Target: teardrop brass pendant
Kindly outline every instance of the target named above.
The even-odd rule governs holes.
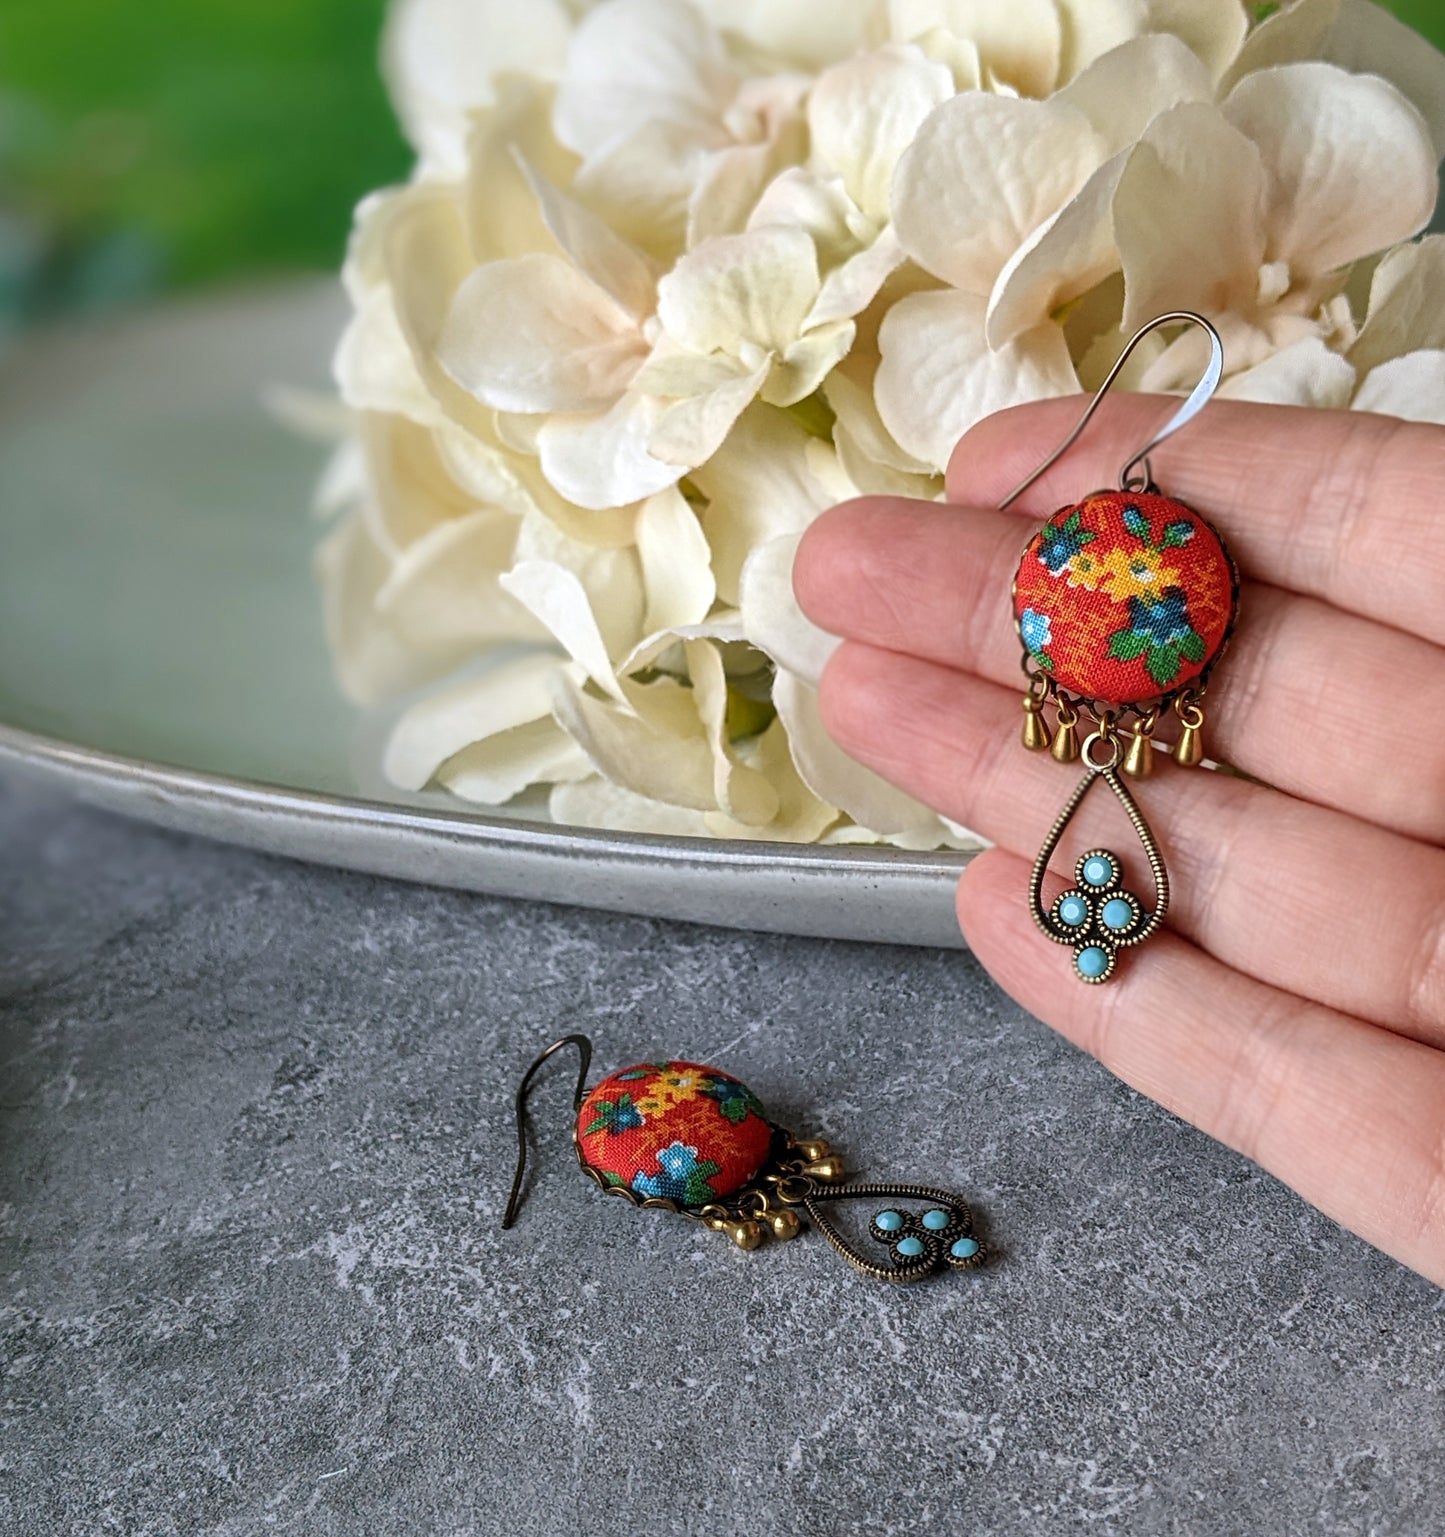
[[[1120,747],[1115,739],[1110,761],[1097,765],[1090,753],[1099,739],[1096,735],[1083,744],[1086,772],[1056,820],[1033,865],[1029,887],[1029,908],[1036,924],[1049,939],[1073,949],[1075,971],[1080,980],[1098,985],[1114,976],[1119,950],[1145,942],[1164,924],[1169,904],[1169,881],[1162,854],[1144,816],[1116,769]],[[1123,885],[1123,861],[1112,851],[1101,848],[1089,850],[1076,863],[1073,883],[1046,909],[1043,903],[1043,883],[1051,860],[1065,832],[1091,788],[1101,780],[1113,791],[1131,824],[1148,862],[1155,889],[1153,910],[1146,910],[1138,897]]]

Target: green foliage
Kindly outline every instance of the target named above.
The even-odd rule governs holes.
[[[409,161],[380,83],[376,50],[385,0],[148,0],[141,6],[111,0],[5,0],[0,7],[0,196],[12,221],[25,232],[47,285],[74,285],[99,258],[117,280],[193,282],[233,272],[293,267],[331,268],[340,260],[353,204],[369,188],[404,176]]]

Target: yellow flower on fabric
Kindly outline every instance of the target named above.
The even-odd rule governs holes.
[[[1145,549],[1133,551],[1115,548],[1100,556],[1092,556],[1086,551],[1076,557],[1069,567],[1069,585],[1083,587],[1091,591],[1101,589],[1115,602],[1123,603],[1132,597],[1157,597],[1168,587],[1179,584],[1178,568],[1164,564],[1159,552]],[[1089,569],[1085,572],[1079,569],[1086,561]]]
[[[644,1094],[639,1097],[636,1103],[642,1114],[649,1117],[663,1114],[674,1106],[699,1097],[710,1081],[706,1074],[693,1070],[672,1071],[668,1070],[653,1080]]]

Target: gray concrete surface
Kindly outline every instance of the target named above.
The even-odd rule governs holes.
[[[968,956],[765,938],[423,890],[286,863],[131,826],[32,790],[0,784],[0,1524],[4,1534],[562,1534],[1137,1533],[1437,1533],[1445,1528],[1445,1304],[1439,1291],[1351,1238],[1259,1172],[1116,1083],[1001,997]],[[541,1043],[579,1027],[595,1036],[599,1070],[661,1050],[713,1061],[744,1077],[781,1121],[832,1137],[870,1175],[931,1179],[974,1197],[998,1252],[988,1271],[896,1291],[854,1276],[815,1235],[749,1256],[685,1222],[601,1199],[568,1164],[565,1069],[536,1098],[541,1164],[518,1229],[497,1231],[511,1151],[507,1101],[514,1078]]]

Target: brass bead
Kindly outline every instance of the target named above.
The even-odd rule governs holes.
[[[839,1183],[847,1177],[842,1160],[833,1156],[809,1162],[801,1171],[802,1174],[820,1183],[828,1184]]]
[[[803,1225],[794,1211],[786,1209],[780,1209],[769,1213],[769,1221],[773,1235],[778,1241],[787,1241],[797,1236]]]
[[[1078,716],[1075,711],[1061,707],[1058,714],[1058,726],[1051,745],[1050,752],[1055,761],[1066,764],[1076,762],[1080,755],[1080,744],[1077,729]]]
[[[741,1250],[750,1251],[759,1247],[764,1238],[764,1230],[762,1224],[750,1219],[737,1222],[729,1226],[727,1230],[732,1241]]]
[[[1173,750],[1173,754],[1177,763],[1185,767],[1197,766],[1203,759],[1202,740],[1202,728],[1194,725],[1185,725]]]
[[[1144,779],[1150,777],[1154,768],[1154,756],[1151,742],[1152,724],[1147,727],[1140,721],[1134,727],[1123,765],[1123,772],[1134,779]]]
[[[798,1156],[808,1162],[814,1162],[828,1157],[831,1152],[831,1145],[826,1141],[820,1138],[797,1140],[793,1146]]]
[[[1030,694],[1024,696],[1023,705],[1025,716],[1022,731],[1022,743],[1025,749],[1032,752],[1045,750],[1049,745],[1049,733],[1038,701]]]

